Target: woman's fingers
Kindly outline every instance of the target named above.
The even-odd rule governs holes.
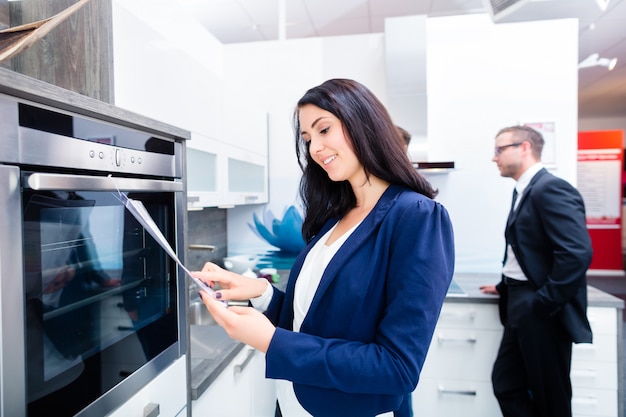
[[[221,326],[231,338],[239,341],[253,347],[262,352],[266,352],[275,331],[275,328],[269,320],[261,313],[250,307],[235,306],[226,308],[225,304],[218,301],[209,296],[202,297],[204,303],[217,324]]]
[[[225,304],[214,299],[211,295],[205,292],[201,297],[203,302],[218,325],[224,327],[226,321],[229,314],[234,314],[228,311]]]

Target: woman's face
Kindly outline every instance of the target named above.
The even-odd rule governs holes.
[[[309,152],[313,160],[325,170],[331,180],[336,181],[342,181],[347,180],[354,184],[363,182],[364,172],[363,168],[356,156],[349,141],[345,135],[342,122],[331,113],[311,104],[307,104],[299,108],[299,118],[302,139],[309,143]]]

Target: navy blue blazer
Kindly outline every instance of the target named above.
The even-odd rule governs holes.
[[[313,245],[336,223],[337,219],[329,221],[297,258],[291,271],[285,293],[276,290],[266,314],[278,327],[266,353],[266,377],[293,381],[296,395],[303,407],[313,415],[326,417],[371,416],[398,408],[404,396],[415,389],[454,269],[454,239],[452,226],[447,211],[441,204],[403,187],[391,185],[384,193],[375,207],[342,246],[327,266],[299,333],[292,331],[294,287],[305,258]]]
[[[579,192],[568,182],[551,174],[544,167],[532,179],[522,195],[517,208],[507,223],[505,234],[506,242],[511,245],[522,271],[536,290],[532,309],[541,316],[558,318],[574,343],[592,343],[592,332],[586,315],[587,303],[587,289],[586,272],[591,262],[592,252],[591,240],[587,229],[584,202]],[[497,286],[500,296],[500,311],[502,322],[506,323],[506,302],[507,296],[506,285],[501,281]]]

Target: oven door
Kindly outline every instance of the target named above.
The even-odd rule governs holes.
[[[23,264],[22,287],[23,312],[14,312],[24,316],[23,331],[27,416],[51,415],[72,416],[83,413],[101,415],[113,409],[153,377],[156,363],[168,364],[183,353],[180,331],[179,287],[176,264],[126,209],[118,198],[118,190],[142,202],[173,248],[182,247],[177,239],[180,222],[176,217],[182,206],[182,183],[172,181],[63,175],[37,172],[21,172],[21,242]]]

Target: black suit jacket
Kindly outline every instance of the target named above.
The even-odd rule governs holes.
[[[533,306],[534,312],[543,317],[556,317],[563,325],[574,343],[592,343],[592,332],[586,315],[587,303],[587,289],[586,272],[591,262],[592,252],[591,240],[587,229],[584,202],[579,192],[566,181],[551,174],[544,168],[535,175],[523,193],[517,208],[508,221],[505,232],[506,243],[510,244],[525,275],[536,290]],[[502,322],[506,323],[506,314],[507,288],[503,281],[497,287],[500,294],[500,311]]]

